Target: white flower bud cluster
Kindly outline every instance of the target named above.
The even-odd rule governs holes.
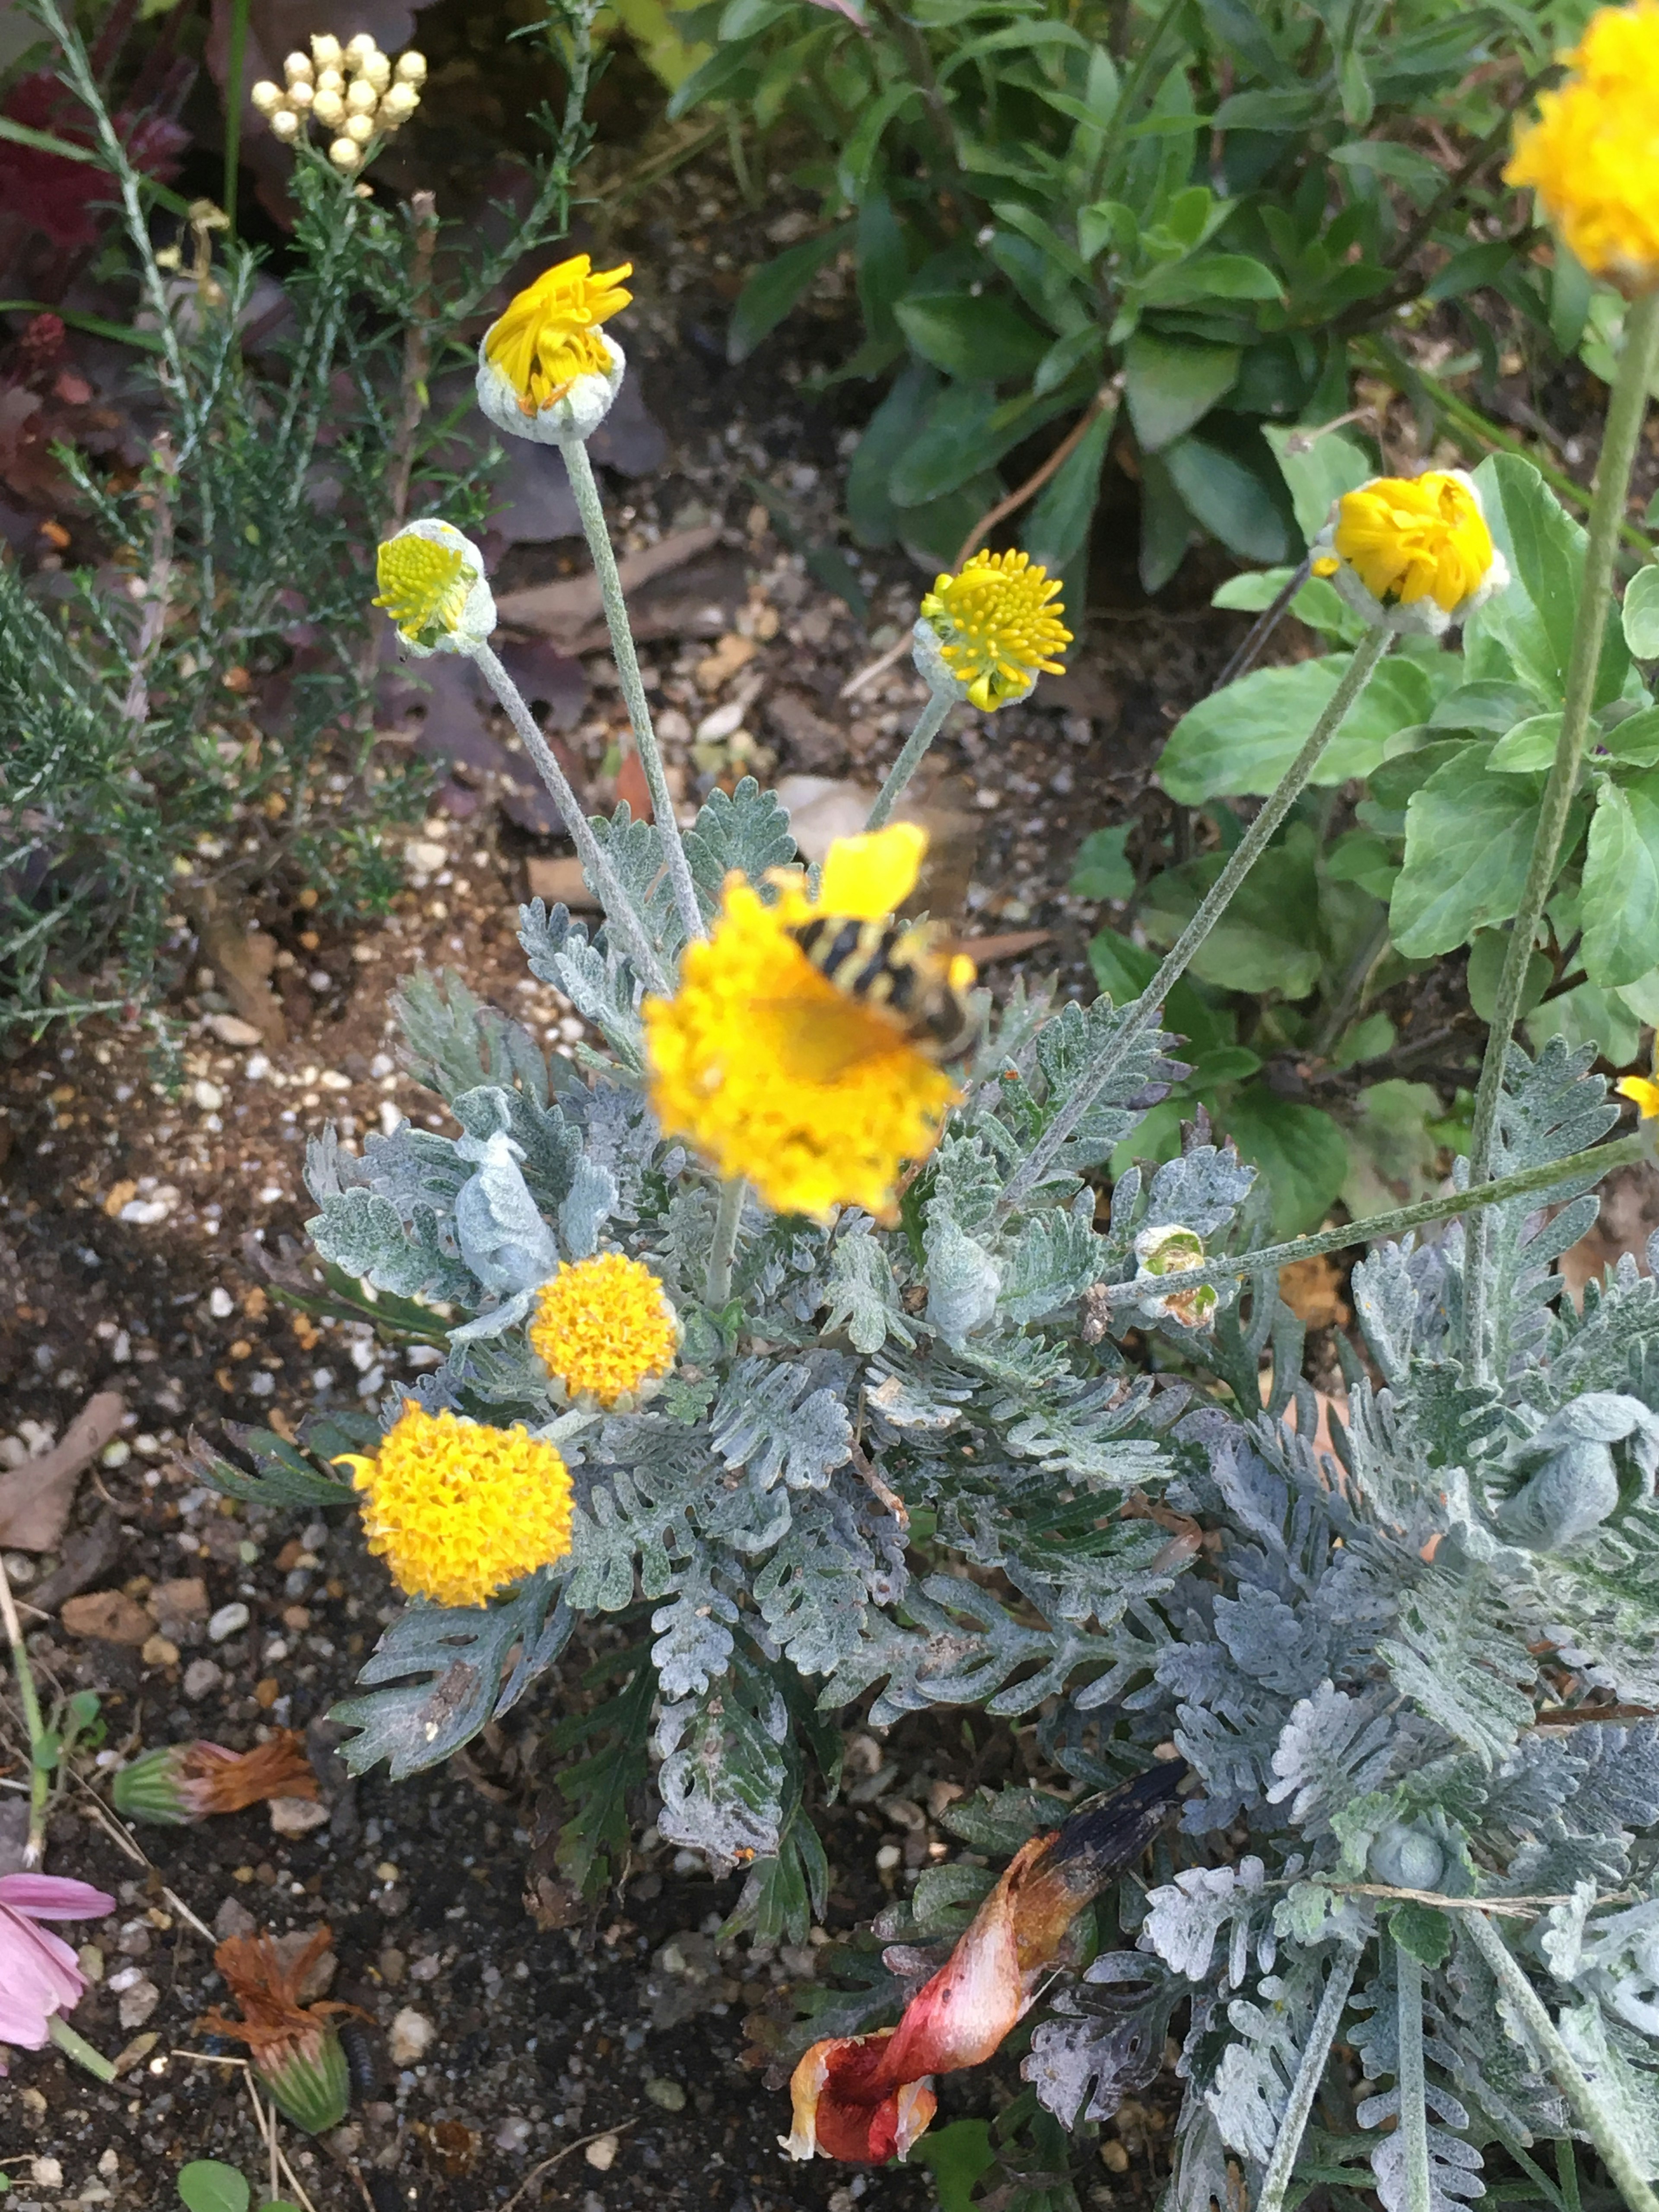
[[[330,161],[344,173],[359,168],[372,139],[387,137],[415,112],[428,71],[424,56],[411,49],[393,62],[379,50],[372,35],[362,32],[343,44],[331,33],[313,33],[310,55],[297,51],[285,58],[283,87],[264,79],[254,84],[250,94],[253,106],[268,121],[274,136],[287,143],[299,139],[313,119],[331,136],[328,149]]]

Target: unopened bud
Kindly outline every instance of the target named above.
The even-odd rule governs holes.
[[[423,83],[428,73],[428,66],[424,55],[413,49],[404,52],[395,64],[395,75],[399,81],[418,86]]]
[[[291,86],[296,81],[311,82],[313,74],[313,61],[305,54],[297,51],[288,55],[283,64],[285,76]]]
[[[318,74],[316,82],[318,90],[329,90],[343,95],[346,82],[344,72],[336,65],[322,69]]]
[[[295,110],[302,113],[312,106],[318,96],[309,81],[299,80],[288,89],[287,103]]]
[[[329,149],[329,157],[336,167],[344,171],[353,170],[361,165],[362,156],[361,149],[351,137],[343,136],[334,139]]]
[[[300,117],[289,108],[283,108],[272,114],[270,119],[270,127],[274,136],[282,142],[291,143],[300,136],[301,125]]]
[[[283,89],[271,81],[261,80],[253,84],[249,95],[252,105],[262,115],[270,117],[283,102]]]
[[[362,77],[351,83],[345,95],[346,106],[349,112],[372,115],[378,106],[378,95],[374,87]]]
[[[310,41],[312,53],[319,67],[338,66],[343,58],[343,50],[337,38],[330,33],[313,33]]]
[[[383,90],[392,80],[392,66],[389,58],[378,50],[374,54],[367,58],[360,67],[360,76],[379,90]]]
[[[349,2104],[350,2088],[348,2064],[337,2035],[331,2027],[317,2023],[310,2034],[255,2055],[252,2068],[287,2119],[307,2134],[320,2135],[341,2124]]]
[[[386,91],[381,102],[380,111],[382,120],[389,125],[404,122],[412,114],[420,103],[419,94],[410,83],[400,82],[392,85]]]
[[[356,61],[360,67],[369,57],[378,52],[376,41],[368,33],[359,33],[352,37],[345,47],[346,57]]]
[[[316,94],[311,110],[320,124],[331,130],[337,129],[343,121],[346,112],[344,101],[338,92],[326,88]]]
[[[343,127],[344,136],[360,147],[366,146],[374,135],[374,120],[372,116],[356,112],[349,116]]]

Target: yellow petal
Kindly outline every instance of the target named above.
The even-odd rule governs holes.
[[[821,911],[856,920],[878,920],[892,914],[914,889],[927,847],[927,833],[915,823],[901,823],[835,842],[824,860],[818,903]]]
[[[1628,1076],[1620,1079],[1615,1087],[1618,1093],[1632,1101],[1638,1106],[1640,1116],[1644,1120],[1659,1116],[1659,1083],[1637,1076]]]

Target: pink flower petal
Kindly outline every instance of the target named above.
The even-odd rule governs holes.
[[[35,1919],[76,1919],[101,1917],[115,1911],[115,1897],[77,1880],[33,1874],[16,1874],[0,1878],[0,1905]]]

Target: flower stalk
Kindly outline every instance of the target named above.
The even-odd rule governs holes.
[[[1469,1154],[1472,1185],[1490,1178],[1509,1046],[1519,1014],[1531,951],[1554,878],[1568,815],[1578,787],[1601,649],[1612,602],[1613,568],[1634,456],[1646,410],[1648,388],[1659,353],[1659,292],[1649,291],[1632,302],[1608,411],[1589,523],[1585,563],[1567,672],[1561,729],[1542,804],[1525,884],[1508,941],[1476,1095]],[[1484,1216],[1473,1220],[1464,1271],[1465,1364],[1477,1381],[1486,1372],[1486,1254]]]
[[[1397,2004],[1399,2126],[1403,2146],[1406,2212],[1431,2212],[1433,2204],[1427,2126],[1423,2018],[1423,1968],[1418,1958],[1396,1941],[1395,1944]]]
[[[866,832],[884,827],[933,742],[940,732],[960,693],[953,687],[948,690],[933,688],[914,728],[887,775],[872,805],[866,824]]]
[[[19,1616],[3,1561],[0,1556],[0,1613],[10,1648],[28,1743],[30,1759],[30,1814],[22,1863],[25,1870],[37,1869],[43,1863],[51,1771],[43,1753],[47,1734]]]
[[[1367,632],[1303,748],[1265,802],[1197,910],[1162,963],[1127,1022],[1106,1042],[1093,1068],[1085,1073],[1026,1160],[1005,1188],[997,1212],[1005,1218],[1048,1172],[1066,1142],[1144,1031],[1159,1018],[1164,1003],[1232,901],[1239,887],[1271,840],[1392,643],[1392,632],[1378,625]]]
[[[704,1297],[706,1306],[717,1312],[725,1307],[731,1297],[732,1269],[743,1210],[748,1188],[745,1179],[733,1176],[722,1184],[706,1275]]]
[[[1325,2068],[1364,1948],[1362,1943],[1344,1944],[1334,1961],[1323,1995],[1307,2040],[1263,2179],[1255,2212],[1282,2212],[1296,2161]]]

